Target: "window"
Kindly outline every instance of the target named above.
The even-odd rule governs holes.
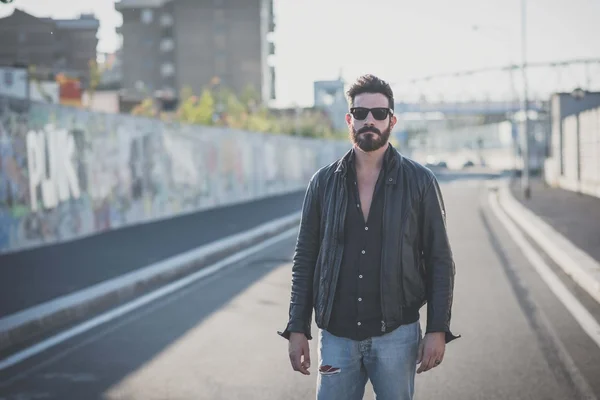
[[[172,39],[168,38],[162,40],[161,43],[160,47],[161,51],[165,52],[169,52],[173,50],[174,48],[174,42]]]
[[[141,13],[141,19],[142,23],[147,24],[151,24],[153,21],[153,10],[151,9],[143,9]]]
[[[173,17],[169,14],[164,14],[161,16],[160,23],[162,27],[169,27],[173,25]]]
[[[161,66],[161,74],[164,76],[172,76],[174,73],[174,68],[173,64],[169,63],[166,63]]]

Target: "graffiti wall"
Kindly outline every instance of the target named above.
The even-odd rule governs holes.
[[[26,104],[0,97],[0,253],[64,241],[144,222],[304,189],[311,175],[320,167],[333,161],[347,150],[349,144],[214,128],[161,123],[154,120],[123,115],[98,114],[70,108],[39,104]]]

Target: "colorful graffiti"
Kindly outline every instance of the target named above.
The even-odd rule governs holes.
[[[0,252],[7,252],[74,239],[104,231],[206,209],[304,189],[311,175],[321,166],[331,162],[348,148],[348,144],[230,130],[222,128],[190,126],[161,123],[153,120],[123,115],[98,114],[76,109],[51,105],[31,104],[0,98]]]

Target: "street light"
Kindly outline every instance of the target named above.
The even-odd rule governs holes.
[[[528,85],[526,69],[526,57],[527,53],[526,42],[526,11],[527,5],[526,0],[521,0],[522,9],[521,20],[521,39],[522,61],[521,67],[523,78],[523,97],[522,101],[523,119],[523,161],[522,184],[523,193],[526,200],[531,197],[530,179],[529,140],[528,127],[529,123],[528,112]]]

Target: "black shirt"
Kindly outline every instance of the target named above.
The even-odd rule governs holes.
[[[383,220],[384,187],[385,179],[385,165],[389,151],[385,155],[383,165],[376,184],[367,222],[364,218],[360,202],[354,158],[354,154],[350,156],[347,180],[348,190],[348,205],[345,218],[344,249],[343,257],[337,284],[331,316],[327,330],[334,335],[355,340],[363,340],[370,337],[381,335],[387,331],[382,320],[380,280]]]

